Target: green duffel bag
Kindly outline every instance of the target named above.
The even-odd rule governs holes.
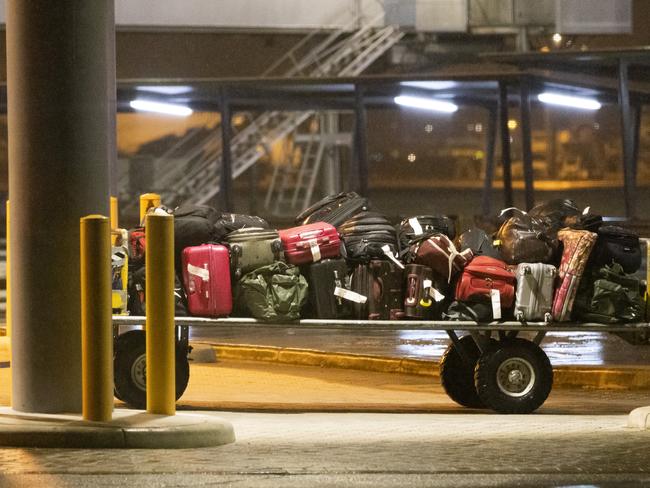
[[[280,261],[254,270],[244,275],[240,282],[240,292],[239,296],[240,304],[248,310],[254,318],[267,322],[295,321],[300,319],[300,310],[306,301],[308,285],[306,279],[301,275],[298,267]]]
[[[643,300],[640,293],[638,279],[630,275],[625,274],[622,267],[617,262],[611,265],[600,268],[594,278],[593,284],[587,288],[588,295],[582,295],[582,303],[578,310],[578,318],[583,321],[603,323],[635,322],[643,320]]]

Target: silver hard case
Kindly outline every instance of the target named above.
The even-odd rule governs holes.
[[[515,318],[520,321],[540,321],[549,322],[552,318],[551,314],[553,301],[554,289],[557,272],[556,266],[540,263],[522,263],[517,266],[516,274],[517,282],[515,309]]]

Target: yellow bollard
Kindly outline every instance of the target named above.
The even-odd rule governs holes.
[[[82,412],[84,420],[95,421],[111,421],[113,405],[113,348],[111,296],[111,262],[110,223],[107,217],[99,215],[90,215],[80,219],[81,273],[81,310],[82,332]]]
[[[157,207],[161,205],[161,197],[159,194],[151,193],[147,193],[140,196],[140,222],[143,222],[148,209],[153,207]]]
[[[6,327],[7,335],[9,338],[9,362],[11,366],[12,355],[11,349],[11,316],[10,283],[10,203],[8,199],[6,202],[6,309],[5,313],[6,317]],[[9,378],[9,391],[11,396],[12,389],[11,380],[12,376],[10,373]],[[9,404],[12,405],[10,396]]]
[[[147,237],[147,251],[145,255],[146,277],[146,380],[147,412],[154,414],[175,415],[175,333],[174,315],[175,311],[174,298],[174,250],[173,217],[169,215],[156,215],[148,214],[145,220],[145,230]]]
[[[111,230],[117,229],[119,228],[118,205],[118,201],[117,197],[111,196],[110,199],[110,224]]]
[[[111,230],[115,230],[119,228],[118,205],[118,201],[117,197],[110,196],[110,226]],[[111,242],[114,247],[117,241],[117,235],[111,234]]]

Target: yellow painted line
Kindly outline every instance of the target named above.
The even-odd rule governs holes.
[[[330,353],[316,350],[288,348],[269,346],[258,346],[223,344],[210,344],[217,355],[217,361],[226,359],[274,362],[284,364],[330,368],[350,369],[376,372],[410,374],[439,378],[439,362],[435,361],[410,358],[393,358],[378,356],[342,353]],[[593,366],[556,366],[554,370],[554,387],[614,390],[643,390],[650,389],[650,367],[618,366],[607,367]]]

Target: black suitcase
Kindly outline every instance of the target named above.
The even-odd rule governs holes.
[[[308,291],[309,295],[308,306],[308,315],[314,318],[325,319],[337,319],[349,317],[351,313],[351,302],[340,296],[335,295],[335,289],[339,288],[343,290],[347,289],[346,283],[348,270],[347,265],[344,259],[326,259],[304,267],[308,280]]]
[[[423,265],[414,264],[410,264],[406,266],[404,273],[406,284],[404,294],[404,309],[405,317],[422,320],[433,320],[440,319],[442,312],[446,307],[446,299],[445,294],[446,284],[436,283],[431,268]]]
[[[351,281],[351,290],[368,298],[365,304],[353,303],[353,314],[357,319],[382,320],[398,320],[404,318],[403,301],[403,270],[393,263],[389,261],[372,260],[367,264],[359,264],[354,270]]]

